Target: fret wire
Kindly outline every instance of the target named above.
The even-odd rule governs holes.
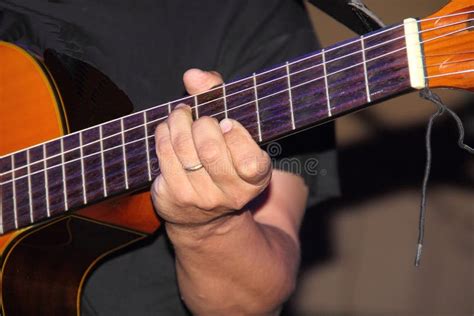
[[[65,164],[64,145],[64,140],[62,137],[60,141],[61,159],[62,167],[63,187],[63,192],[64,198],[65,210],[68,211],[69,209],[67,191],[66,173]]]
[[[226,85],[224,82],[222,88],[223,92],[223,96],[224,112],[225,118],[228,118],[228,113],[227,102],[226,89]]]
[[[329,87],[328,83],[328,79],[326,63],[325,51],[326,50],[322,49],[322,55],[323,67],[324,75],[325,89],[326,93],[327,105],[328,115],[331,116],[332,116],[330,100]]]
[[[18,229],[18,222],[17,207],[16,190],[15,175],[13,172],[12,177],[12,187],[13,199],[14,217],[15,228]],[[15,168],[15,164],[14,155],[11,155],[11,164],[13,168]]]
[[[291,73],[292,75],[300,73],[311,69],[316,67],[323,66],[323,63],[314,65],[295,72]],[[398,52],[406,47],[403,47],[399,49],[385,54],[372,59],[367,61],[373,61],[377,59]],[[374,45],[368,49],[372,49],[385,44],[392,41],[404,38],[406,36],[402,36],[376,45]],[[348,57],[361,51],[357,51],[344,56],[339,57],[332,60],[327,63],[330,63]],[[256,86],[262,86],[281,79],[285,76],[277,78],[261,83]],[[186,97],[168,103],[168,112],[171,113],[171,103],[180,101],[188,99],[190,97]],[[328,76],[344,71],[362,64],[357,64],[341,70],[334,73],[328,74]],[[228,95],[229,96],[235,95],[242,92],[253,88],[250,87]],[[198,105],[202,106],[208,103],[221,99],[221,97],[211,100]],[[147,110],[152,110],[157,109],[166,105],[167,104],[163,104],[158,106],[151,108]],[[291,64],[298,62],[304,61],[310,57],[288,63]],[[237,83],[250,78],[249,77],[228,84],[228,85]],[[141,112],[136,112],[125,116],[122,118],[126,118],[131,115],[136,114]],[[118,135],[118,133],[105,137],[105,139]],[[349,44],[353,44],[356,42],[350,42],[339,47],[347,46]],[[118,120],[118,119],[104,123],[104,125]],[[268,71],[258,74],[257,76],[267,73]],[[92,127],[82,130],[81,132],[91,129]],[[334,50],[332,48],[325,51],[328,52]],[[321,53],[318,54],[311,57],[314,57],[321,55]],[[276,70],[282,67],[278,67],[271,70]],[[316,79],[316,80],[323,79],[323,77],[321,77]],[[310,84],[313,80],[306,82]],[[134,129],[133,128],[126,130],[128,131]],[[206,92],[214,91],[212,89]],[[74,135],[75,133],[69,134]],[[28,147],[33,148],[34,146]],[[379,35],[378,33],[374,35]],[[365,37],[369,38],[370,36]],[[162,118],[156,119],[158,120]],[[72,149],[68,151],[72,151]],[[13,152],[13,154],[17,152]],[[232,109],[228,110],[231,111]]]
[[[128,169],[126,155],[126,148],[125,137],[124,126],[124,122],[123,117],[120,121],[121,129],[122,149],[123,147],[122,153],[124,165],[124,170],[125,188],[128,189],[129,189],[128,175]]]
[[[83,138],[82,133],[79,133],[79,140],[80,150],[80,154],[81,172],[82,183],[83,199],[83,203],[86,204],[87,204],[86,184],[85,177],[84,159],[83,148]]]
[[[257,84],[256,77],[256,73],[253,73],[253,80],[254,90],[255,102],[257,119],[258,129],[258,136],[260,143],[262,140],[262,134],[261,130],[260,117],[258,97]]]
[[[304,86],[313,82],[315,82],[326,78],[324,75],[319,77],[315,78],[299,84],[292,87],[293,89]],[[256,100],[262,100],[285,92],[289,89],[285,89],[258,99]],[[336,74],[350,69],[355,67],[361,65],[362,64],[356,64],[337,71],[333,73],[329,74],[330,75]],[[256,101],[251,101],[239,105],[228,110],[231,111],[253,103]],[[384,57],[397,52],[405,49],[405,47],[401,48],[393,51],[379,56],[380,57]],[[152,121],[149,121],[149,124],[153,124],[163,119],[167,119],[167,116],[163,116]],[[105,151],[116,149],[122,146],[121,145],[106,149]],[[111,135],[104,138],[104,140],[118,135],[119,133]],[[138,140],[132,141],[126,144],[131,144],[141,140],[139,138]],[[212,115],[215,116],[223,113],[224,112],[219,112]],[[126,130],[129,131],[139,127],[136,127]],[[75,159],[68,162],[73,162],[79,159]],[[256,92],[256,88],[254,84],[254,92]],[[376,59],[376,58],[369,60],[371,61]],[[260,116],[257,116],[258,121]],[[92,156],[93,154],[87,155]],[[3,182],[8,183],[9,181]],[[36,172],[42,172],[41,171]]]
[[[107,197],[108,196],[106,179],[105,160],[104,154],[103,137],[103,127],[101,124],[99,127],[99,139],[100,143],[101,159],[102,176],[103,184],[103,193],[104,197]]]
[[[390,42],[405,38],[405,35],[380,43],[371,47],[366,50],[373,49],[377,47],[382,46]],[[307,57],[294,61],[288,63],[291,65],[295,63],[301,62],[307,59],[321,55],[323,53],[318,53]],[[309,70],[316,67],[322,66],[324,64],[317,64],[292,73],[292,75]],[[328,62],[329,63],[345,58],[355,54],[360,53],[360,51],[356,51],[347,55],[336,58]],[[352,41],[336,47],[324,51],[327,52],[332,51],[338,48],[344,47],[350,44],[354,44],[357,41]],[[262,83],[256,86],[260,86],[285,78],[283,77],[273,79]],[[279,69],[285,66],[281,66],[258,74],[257,76],[259,76]],[[369,60],[371,61],[375,60],[379,57],[384,57],[392,53],[398,52],[400,50],[396,50]],[[248,77],[226,84],[229,85],[234,84],[252,78]],[[185,97],[168,103],[169,112],[171,112],[170,105],[172,102],[176,102],[187,99],[190,97]],[[383,32],[371,34],[370,36],[366,36],[366,39],[373,36],[382,34],[386,31],[392,30],[390,29],[388,30],[384,30]],[[228,95],[228,96],[235,95],[242,92],[253,88],[251,87]],[[217,98],[212,100],[205,102],[198,106],[202,106],[208,103],[221,99],[222,98]],[[147,110],[159,109],[167,104],[162,104],[149,109]],[[122,118],[126,118],[132,115],[136,114],[141,112],[135,112],[125,116]],[[97,126],[93,126],[82,130],[80,132],[84,132]],[[103,125],[119,120],[120,118],[103,123]],[[212,89],[197,95],[196,96],[204,94],[212,91],[215,89]],[[438,29],[434,28],[432,29],[425,30],[422,32]],[[116,134],[105,137],[108,138],[115,136]],[[25,149],[33,148],[37,145],[31,146]],[[22,151],[21,150],[11,153],[12,154]],[[351,67],[350,68],[360,65],[360,63]],[[400,25],[393,28],[394,29],[399,27],[403,25]],[[73,135],[79,132],[77,132],[68,135]],[[400,49],[406,48],[405,46]],[[348,68],[343,70],[350,69]]]
[[[359,63],[334,72],[321,77],[315,78],[299,84],[292,87],[294,89],[311,83],[319,80],[326,79],[328,76],[343,72],[360,65],[363,63]],[[402,47],[395,50],[381,55],[366,61],[373,61],[383,57],[385,57],[400,51],[406,49],[406,47]],[[283,89],[283,90],[261,98],[259,99],[261,100],[287,91],[287,89]],[[230,111],[234,110],[243,106],[250,104],[255,101],[252,101],[239,105],[229,110]],[[167,115],[153,120],[148,123],[153,123],[158,121],[162,119],[167,119]],[[119,134],[119,133],[111,135],[104,138],[106,139],[110,138]],[[105,151],[120,147],[121,146],[115,146],[117,147],[107,149]],[[129,131],[139,127],[136,127],[126,130]],[[222,114],[223,112],[213,114],[215,115]],[[255,82],[254,84],[254,92],[256,89]],[[8,181],[2,183],[8,183]],[[8,172],[2,173],[7,174]],[[256,86],[264,85],[262,84]],[[89,130],[86,129],[82,131]],[[75,150],[72,149],[68,151]],[[157,108],[153,108],[152,110]],[[122,117],[124,118],[128,116]],[[243,89],[246,90],[248,89]]]
[[[43,144],[42,148],[43,150],[43,154],[44,160],[43,160],[45,184],[45,199],[46,205],[47,217],[50,217],[51,215],[50,211],[49,192],[49,185],[47,169],[47,157],[46,144]]]
[[[148,177],[149,181],[152,181],[151,164],[149,149],[148,127],[147,117],[146,113],[148,112],[143,112],[144,125],[145,139],[146,151],[147,161],[148,173]]]
[[[383,34],[387,32],[395,30],[403,26],[403,24],[399,24],[394,26],[369,35],[365,37],[366,39]],[[463,21],[444,25],[424,30],[417,32],[420,34],[451,26],[462,23]],[[303,58],[290,62],[290,65],[301,62],[314,57],[320,56],[322,53],[322,51],[309,55]],[[370,47],[367,49],[372,49],[400,39],[405,38],[405,34],[404,36],[397,37]],[[358,40],[353,40],[341,45],[332,47],[325,52],[336,50],[349,45],[353,44]],[[446,18],[451,16],[455,16],[474,12],[474,11],[469,11],[467,12],[462,12],[457,14],[449,15],[438,17],[436,19]],[[260,73],[257,75],[262,75],[277,70],[285,66],[279,66]],[[250,79],[250,77],[246,77],[230,83],[228,85],[232,84],[236,84],[245,80]],[[40,145],[39,143],[38,145],[34,145],[27,148],[10,153],[11,154],[17,153],[22,151],[26,149],[34,148],[36,146]],[[71,135],[87,130],[94,128],[96,126],[92,126],[83,130],[72,133]],[[156,109],[164,106],[167,104],[161,104],[149,109]],[[341,56],[340,58],[344,58],[359,52],[354,52],[350,54],[345,56]],[[173,101],[176,102],[189,98],[184,96],[183,98]],[[125,116],[123,117],[125,118],[140,112],[135,112]],[[121,118],[118,118],[105,123],[104,124],[113,122],[118,120]],[[207,93],[216,89],[215,88],[208,91],[204,92],[199,95]],[[430,19],[424,19],[418,21],[421,22]],[[396,52],[400,50],[395,50],[397,51],[389,52],[388,54]],[[435,40],[439,38],[437,37],[429,40]],[[336,59],[329,61],[332,62],[338,60]],[[315,67],[321,65],[316,65],[309,68]],[[308,70],[310,68],[301,70],[302,71]],[[260,84],[262,85],[267,83],[267,82]],[[471,19],[465,20],[470,21]],[[376,58],[370,61],[377,59]],[[200,105],[204,105],[204,103]]]
[[[291,87],[288,88],[291,90]],[[15,181],[15,180],[14,179],[14,181]]]
[[[292,130],[296,129],[295,122],[294,114],[293,101],[292,95],[291,80],[291,76],[288,62],[286,62],[287,79],[288,84],[289,100],[291,115]]]
[[[417,32],[421,34],[444,28],[463,23],[467,21],[471,21],[474,19],[465,19],[467,20],[457,21],[453,23],[446,24]],[[397,29],[403,27],[403,23],[365,36],[366,39],[386,33]],[[417,21],[419,22],[428,21],[430,20],[448,18],[454,16],[465,15],[474,12],[474,10],[471,11],[461,12],[454,14],[442,16],[430,19],[423,19]],[[290,65],[304,61],[321,55],[323,51],[317,52],[296,60],[290,62]],[[400,39],[405,38],[406,34],[402,36],[385,41],[370,47],[367,49],[372,49]],[[332,47],[325,52],[336,50],[355,43],[358,40],[352,40],[341,45]],[[279,66],[274,68],[264,71],[257,75],[261,75],[275,71],[285,66]],[[250,76],[249,76],[230,83],[227,85],[236,84],[251,78]],[[18,153],[24,150],[33,148],[41,144],[38,144],[10,153],[10,155],[13,154]],[[96,126],[91,126],[91,127],[69,134],[69,136],[94,128]],[[345,58],[359,52],[354,52],[347,55],[331,60],[330,63],[340,58]],[[167,104],[162,104],[150,108],[144,111],[160,108]],[[449,32],[448,34],[430,39],[429,41],[438,39],[447,35],[452,35]],[[216,89],[215,87],[198,95],[201,95],[207,93]],[[112,120],[102,124],[107,124],[119,120],[120,118]],[[140,112],[135,112],[122,117],[125,118]],[[320,65],[315,65],[300,71],[304,71]],[[189,97],[184,97],[173,102],[176,102],[181,100],[185,100]],[[454,32],[458,32],[466,30],[465,29]],[[8,173],[6,172],[0,174],[1,175]],[[265,82],[260,85],[268,83],[269,82]],[[53,140],[46,142],[47,143],[52,142]],[[395,53],[395,51],[387,53]],[[209,101],[215,101],[217,99]],[[377,59],[375,58],[370,61]],[[420,43],[426,42],[424,41]],[[281,78],[277,78],[276,80]],[[204,103],[200,105],[206,104]]]
[[[198,104],[197,95],[194,95],[195,110],[195,114],[196,120],[199,119]]]
[[[27,164],[28,165],[27,168],[28,175],[27,179],[28,185],[29,207],[30,217],[30,223],[33,223],[34,219],[33,212],[33,203],[32,194],[31,175],[30,156],[30,150],[26,150]]]
[[[371,96],[368,78],[367,66],[366,55],[366,51],[365,47],[364,36],[361,36],[361,45],[363,61],[364,73],[366,89],[367,98],[367,102],[370,103],[371,103]]]

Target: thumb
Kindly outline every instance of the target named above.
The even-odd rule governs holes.
[[[184,73],[183,77],[183,81],[186,89],[189,94],[192,95],[204,92],[214,87],[222,84],[223,82],[222,76],[218,72],[212,71],[203,71],[199,69],[189,69]]]

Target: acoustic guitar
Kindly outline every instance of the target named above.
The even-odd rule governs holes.
[[[163,121],[178,103],[185,102],[193,108],[194,117],[211,116],[220,120],[226,117],[238,120],[246,127],[257,142],[263,143],[306,129],[403,93],[425,88],[449,87],[474,91],[474,0],[453,0],[437,13],[425,19],[407,19],[403,22],[335,45],[199,94],[129,114],[130,102],[120,90],[105,80],[98,72],[68,61],[53,52],[47,52],[40,58],[17,46],[0,41],[0,212],[1,298],[3,315],[79,315],[81,291],[88,274],[104,257],[151,235],[159,226],[147,189],[159,172],[159,164],[155,153],[154,128]],[[73,76],[81,77],[81,82],[93,82],[95,88],[90,93],[82,86],[74,88],[71,83]],[[101,117],[97,109],[109,114],[111,103],[117,117]],[[83,109],[96,109],[93,115]]]

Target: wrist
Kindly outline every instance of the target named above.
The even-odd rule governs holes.
[[[245,222],[253,221],[253,218],[249,210],[242,210],[241,211],[235,212],[221,216],[205,223],[197,224],[184,224],[169,222],[165,222],[165,227],[168,235],[174,246],[178,247],[182,246],[187,247],[196,247],[205,244],[205,241],[211,238],[217,238],[229,235],[235,230],[241,228]]]

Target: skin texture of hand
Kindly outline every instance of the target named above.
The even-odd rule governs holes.
[[[226,119],[220,122],[205,116],[193,121],[190,108],[183,104],[173,111],[166,122],[159,125],[155,134],[161,173],[152,186],[152,197],[158,213],[163,220],[176,255],[176,270],[181,296],[188,308],[196,315],[277,315],[283,303],[293,291],[299,260],[298,231],[304,211],[308,190],[300,176],[272,169],[268,155],[262,151],[249,134],[238,122]],[[192,69],[184,74],[184,84],[189,94],[198,94],[223,83],[220,74]],[[197,171],[186,171],[185,167],[192,167],[200,164],[204,166]]]
[[[202,117],[197,120],[193,121],[191,107],[181,103],[169,116],[168,120],[158,126],[155,133],[157,148],[157,153],[160,163],[161,174],[155,182],[153,189],[153,197],[161,197],[153,201],[159,214],[166,222],[184,225],[202,225],[225,216],[232,215],[235,211],[239,211],[266,188],[271,179],[271,166],[269,157],[255,142],[245,128],[235,120],[225,119],[219,123],[216,119],[209,117]],[[198,70],[191,70],[188,76],[208,76],[207,85],[216,85],[222,82],[217,74],[202,73]],[[201,169],[194,171],[186,171],[184,167],[192,167],[200,164],[204,165]]]

